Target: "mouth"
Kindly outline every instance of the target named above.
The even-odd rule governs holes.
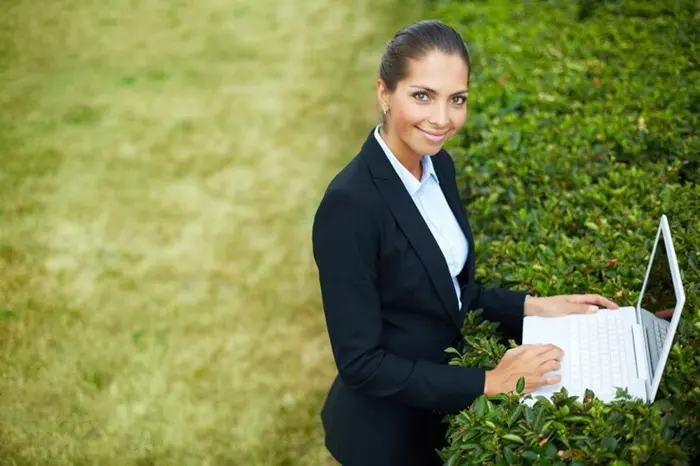
[[[449,135],[449,131],[441,133],[434,133],[423,130],[417,127],[417,128],[425,137],[427,139],[432,143],[441,143],[445,141]]]

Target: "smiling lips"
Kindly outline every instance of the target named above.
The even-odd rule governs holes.
[[[421,129],[422,128],[417,128],[430,142],[435,143],[440,143],[444,141],[447,137],[448,136],[449,132],[445,132],[440,134],[432,133],[426,131]]]

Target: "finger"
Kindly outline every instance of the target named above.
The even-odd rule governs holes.
[[[506,351],[507,352],[515,355],[526,354],[538,349],[547,345],[543,343],[528,343],[530,344],[525,344],[515,347],[517,348],[512,348]]]
[[[568,314],[587,314],[596,313],[599,309],[596,305],[585,304],[570,304],[565,313]]]
[[[571,301],[580,304],[596,305],[608,309],[618,309],[619,307],[616,303],[600,295],[596,294],[585,294],[583,295],[572,295],[573,300]]]
[[[598,304],[602,306],[607,309],[617,309],[620,307],[616,303],[602,296],[598,296],[599,299]]]
[[[535,357],[533,360],[536,366],[540,366],[550,360],[554,360],[559,361],[563,358],[563,350],[560,348],[553,345],[553,347]]]
[[[548,372],[559,370],[561,367],[560,361],[557,359],[548,359],[541,363],[538,368],[538,372],[542,375]]]
[[[537,389],[542,387],[546,385],[550,385],[558,383],[561,381],[561,376],[557,375],[547,376],[549,377],[540,376],[536,376],[530,377],[531,385],[532,389]]]
[[[559,375],[555,375],[547,377],[546,376],[544,384],[546,385],[550,385],[558,383],[561,381],[561,376]]]
[[[534,376],[526,377],[526,386],[523,392],[531,392],[536,390],[546,385],[550,385],[555,384],[560,382],[561,378],[558,374],[554,376],[545,377],[539,376]]]
[[[516,348],[511,348],[506,351],[506,354],[517,355],[522,353],[535,345],[529,344],[525,344],[515,347]]]
[[[544,382],[544,378],[536,375],[530,376],[525,376],[525,386],[523,392],[526,393],[532,392],[542,386]]]
[[[563,354],[563,350],[555,345],[551,344],[544,344],[542,345],[536,345],[535,347],[527,349],[523,357],[527,361],[536,361],[539,366],[540,360],[553,359],[560,359],[562,354]]]

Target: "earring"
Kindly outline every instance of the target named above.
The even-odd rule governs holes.
[[[383,111],[384,115],[388,115],[387,114],[389,110],[387,108],[383,108]]]

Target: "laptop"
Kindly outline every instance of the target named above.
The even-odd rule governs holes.
[[[650,403],[654,401],[680,319],[685,300],[685,295],[667,217],[663,215],[660,221],[645,277],[636,307],[621,307],[616,310],[601,309],[592,314],[546,317],[529,316],[524,318],[522,343],[527,344],[547,343],[556,345],[564,351],[560,369],[545,375],[561,375],[560,383],[546,386],[532,392],[532,400],[521,399],[523,403],[533,405],[539,395],[549,399],[564,386],[571,396],[577,396],[581,402],[587,388],[593,390],[597,398],[607,403],[615,400],[617,387],[626,388],[630,396]]]

